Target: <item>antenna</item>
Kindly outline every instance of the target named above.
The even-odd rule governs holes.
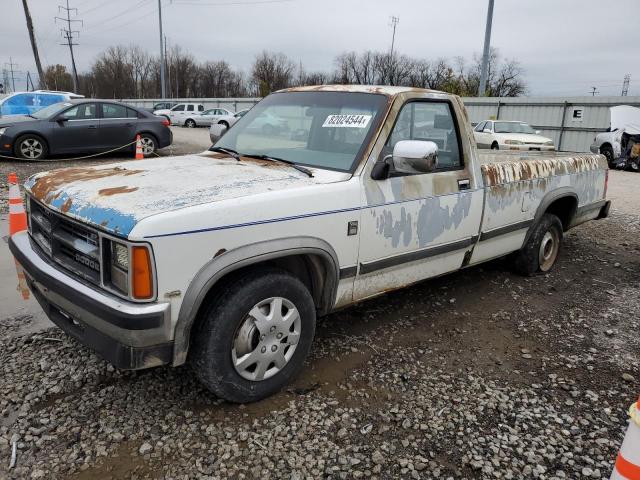
[[[67,42],[60,45],[68,45],[71,57],[73,74],[73,82],[74,92],[78,93],[78,78],[73,49],[73,46],[77,46],[78,44],[74,42],[74,35],[79,36],[79,31],[75,30],[72,30],[72,23],[79,22],[83,25],[83,21],[80,19],[71,19],[71,11],[75,11],[75,15],[79,14],[77,8],[69,8],[69,0],[66,0],[66,6],[58,6],[59,12],[64,10],[66,13],[66,18],[56,16],[53,21],[59,20],[66,23],[67,28],[61,29],[61,33]]]
[[[621,96],[626,96],[628,95],[630,80],[630,74],[626,74],[624,77],[622,89]]]

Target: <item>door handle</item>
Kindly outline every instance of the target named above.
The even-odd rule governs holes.
[[[465,190],[469,190],[470,188],[470,180],[468,179],[461,179],[459,180],[458,181],[458,186],[460,191]]]

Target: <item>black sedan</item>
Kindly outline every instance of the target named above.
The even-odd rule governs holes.
[[[166,147],[172,143],[172,133],[165,118],[156,116],[143,110],[112,101],[83,99],[53,104],[28,116],[0,118],[0,156],[16,157],[31,160],[42,160],[52,155],[69,154],[73,155],[104,152],[116,149],[121,150],[134,151],[136,146],[132,143],[139,133],[141,139],[142,149],[145,156],[151,155],[159,148]]]

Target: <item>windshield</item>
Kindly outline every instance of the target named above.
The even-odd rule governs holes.
[[[35,112],[30,115],[33,117],[39,119],[46,119],[50,117],[63,109],[68,107],[72,105],[72,103],[66,102],[60,102],[51,105]]]
[[[495,122],[495,133],[510,133],[531,134],[535,134],[535,132],[531,126],[525,123],[519,122]]]
[[[351,171],[366,145],[383,112],[387,99],[384,95],[374,94],[342,92],[289,92],[270,95],[246,113],[213,147],[235,150],[242,155],[264,155],[278,158],[301,165],[343,171]]]

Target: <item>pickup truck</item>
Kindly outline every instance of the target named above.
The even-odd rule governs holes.
[[[459,96],[408,87],[374,86],[319,86],[287,89],[267,96],[227,131],[216,125],[218,141],[203,154],[159,158],[88,167],[74,167],[36,174],[25,183],[29,229],[10,238],[10,249],[24,269],[31,289],[53,323],[121,369],[136,369],[189,363],[202,383],[217,396],[235,402],[255,401],[277,392],[302,369],[312,343],[317,318],[335,310],[408,285],[512,253],[516,269],[528,275],[550,271],[557,259],[564,232],[586,221],[606,217],[611,203],[606,200],[608,166],[601,154],[477,152],[467,113]],[[267,134],[253,125],[266,115],[286,119],[289,128]]]

